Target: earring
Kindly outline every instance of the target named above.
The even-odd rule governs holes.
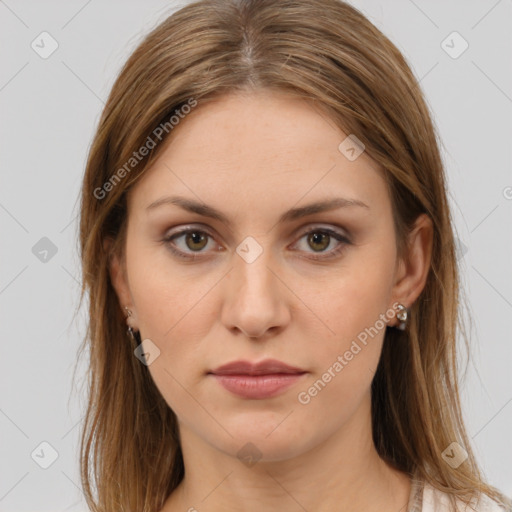
[[[130,325],[127,330],[127,333],[130,338],[132,342],[137,343],[138,343],[137,339],[136,338],[135,333],[132,327]]]
[[[137,344],[138,343],[137,338],[136,338],[134,329],[127,323],[128,325],[127,332],[127,333],[131,340]],[[125,306],[124,309],[125,309],[127,313],[126,317],[127,319],[132,316],[132,313],[128,306]]]
[[[400,330],[405,330],[407,321],[408,319],[408,310],[404,305],[400,304],[399,303],[397,307],[399,311],[396,315],[396,316],[400,321],[399,325],[395,326]]]

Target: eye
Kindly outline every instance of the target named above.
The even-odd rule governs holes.
[[[328,228],[313,228],[304,234],[296,245],[301,245],[300,241],[305,240],[306,246],[302,245],[302,250],[308,253],[307,247],[313,248],[313,255],[306,256],[306,258],[316,260],[326,259],[335,257],[339,255],[343,252],[347,245],[351,243],[347,237],[338,232]],[[332,250],[327,250],[330,246]]]
[[[300,246],[298,250],[309,254],[306,256],[300,256],[307,259],[314,260],[324,260],[338,256],[343,252],[347,245],[351,244],[350,240],[342,234],[332,229],[314,227],[302,235],[299,240],[292,247]],[[205,257],[208,252],[208,248],[217,248],[217,250],[223,250],[223,248],[213,242],[213,235],[202,229],[188,227],[165,237],[163,241],[168,247],[173,254],[182,259],[191,261],[197,259]],[[314,250],[308,252],[308,247]],[[304,239],[305,243],[300,244]],[[330,246],[332,250],[327,250]]]
[[[209,240],[213,238],[209,233],[203,230],[191,228],[187,228],[164,238],[164,242],[166,243],[173,254],[181,258],[192,260],[200,256],[192,253],[197,253],[208,252],[203,250],[208,246]]]

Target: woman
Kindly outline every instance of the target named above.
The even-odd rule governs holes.
[[[512,504],[481,477],[463,424],[457,384],[456,347],[459,282],[444,172],[430,115],[414,76],[397,48],[357,10],[337,0],[203,0],[183,7],[151,32],[133,53],[114,84],[92,145],[83,184],[81,234],[84,292],[89,292],[89,331],[83,347],[90,352],[90,397],[82,439],[82,479],[90,510],[162,512],[189,510],[429,511],[454,510],[503,511]]]

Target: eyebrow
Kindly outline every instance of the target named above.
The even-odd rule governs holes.
[[[357,199],[341,198],[334,198],[326,200],[314,202],[304,206],[290,209],[282,214],[279,219],[278,223],[290,222],[314,214],[341,208],[354,207],[362,207],[369,210],[370,208],[367,204]],[[179,196],[170,196],[161,198],[153,202],[146,207],[146,211],[151,211],[163,205],[176,205],[187,211],[211,218],[215,219],[231,227],[231,223],[227,216],[218,210],[206,204],[187,198]]]

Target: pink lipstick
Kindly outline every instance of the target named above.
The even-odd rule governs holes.
[[[219,367],[209,373],[226,389],[232,393],[244,398],[255,399],[266,399],[277,395],[281,393],[298,381],[308,372],[300,368],[288,365],[280,361],[273,359],[267,359],[257,363],[253,363],[241,360],[232,362]]]

